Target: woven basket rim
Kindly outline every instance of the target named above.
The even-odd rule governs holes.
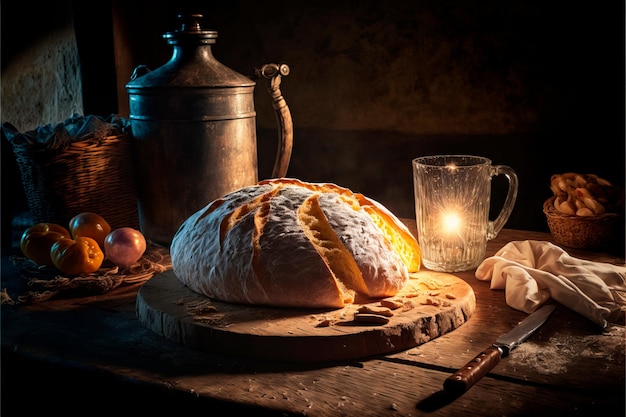
[[[563,213],[557,211],[553,203],[555,202],[556,196],[552,196],[546,200],[543,205],[543,212],[548,216],[552,218],[569,219],[579,221],[589,221],[589,222],[620,217],[624,215],[623,213],[606,213],[598,215],[588,216],[583,216],[571,215]]]
[[[88,149],[118,141],[125,140],[130,136],[131,132],[124,132],[114,135],[110,135],[99,137],[92,136],[81,140],[69,142],[66,144],[57,148],[51,148],[40,144],[24,143],[14,144],[13,147],[14,152],[22,154],[34,154],[38,153],[42,154],[49,153],[56,153],[61,154],[65,152],[70,152],[80,150]]]

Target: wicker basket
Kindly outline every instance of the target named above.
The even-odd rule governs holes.
[[[104,217],[112,228],[127,226],[139,228],[135,182],[131,159],[131,132],[126,132],[116,136],[96,137],[75,142],[62,149],[45,149],[15,145],[13,149],[19,167],[27,202],[35,223],[50,222],[67,226],[71,218],[81,212],[89,211],[97,213]]]
[[[619,213],[606,213],[601,215],[591,216],[582,216],[568,215],[558,212],[554,206],[554,201],[556,197],[553,196],[544,202],[543,210],[547,218],[547,222],[552,235],[555,241],[560,244],[573,248],[587,249],[607,247],[615,243],[620,234],[619,232],[623,232],[624,219],[624,215]]]

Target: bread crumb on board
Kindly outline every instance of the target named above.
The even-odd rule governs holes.
[[[190,302],[186,306],[187,312],[192,315],[200,315],[217,312],[219,310],[207,299],[203,299],[205,300],[201,300]]]

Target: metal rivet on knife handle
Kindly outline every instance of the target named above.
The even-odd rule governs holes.
[[[502,350],[496,346],[492,346],[479,354],[462,368],[452,375],[447,378],[444,382],[444,390],[452,394],[462,394],[477,382],[499,363],[502,355]]]

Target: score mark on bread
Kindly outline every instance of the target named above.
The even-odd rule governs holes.
[[[405,285],[411,272],[418,272],[421,260],[421,253],[417,242],[405,225],[380,203],[335,184],[311,183],[284,178],[262,181],[253,186],[245,187],[212,202],[188,218],[174,236],[170,249],[174,274],[189,288],[208,297],[227,302],[285,307],[322,308],[340,308],[358,298],[373,299],[393,296]]]

